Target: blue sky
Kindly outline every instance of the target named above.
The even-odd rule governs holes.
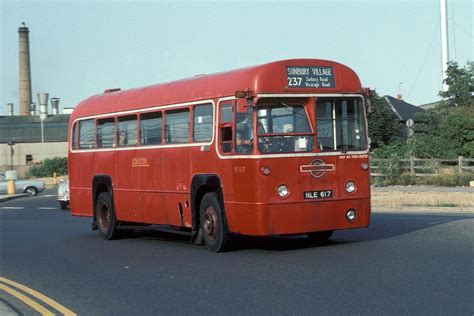
[[[439,1],[291,1],[211,1],[22,1],[0,0],[1,22],[1,74],[0,115],[4,115],[6,103],[13,102],[18,113],[18,28],[23,20],[30,29],[30,47],[34,100],[37,92],[43,91],[61,99],[61,107],[72,107],[80,101],[107,88],[118,87],[125,89],[174,80],[199,74],[210,73],[288,58],[318,58],[334,60],[348,65],[358,73],[364,86],[375,88],[380,95],[397,95],[401,81],[401,91],[406,101],[418,105],[440,99],[437,95],[441,87],[440,26]],[[470,0],[448,0],[451,57],[464,66],[468,60],[473,60],[473,6]]]

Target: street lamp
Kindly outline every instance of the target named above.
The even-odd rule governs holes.
[[[41,133],[41,142],[44,143],[44,120],[47,119],[48,115],[47,107],[49,95],[48,93],[39,93],[37,94],[38,98],[38,102],[40,106],[40,113]]]

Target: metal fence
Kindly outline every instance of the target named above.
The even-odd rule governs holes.
[[[389,173],[408,173],[412,176],[420,177],[425,176],[435,176],[439,175],[441,171],[449,171],[461,173],[466,172],[474,172],[474,159],[460,156],[457,159],[424,159],[413,157],[406,159],[371,159],[371,176],[377,177],[380,176],[385,176]]]

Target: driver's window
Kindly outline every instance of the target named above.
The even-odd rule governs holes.
[[[235,113],[235,128],[236,132],[235,143],[235,151],[238,153],[248,153],[252,152],[253,146],[253,138],[254,140],[253,131],[253,112],[248,113]]]

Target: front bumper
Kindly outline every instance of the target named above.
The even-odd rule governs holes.
[[[237,203],[234,205],[236,225],[230,225],[231,231],[241,234],[263,236],[301,234],[320,231],[350,229],[367,227],[370,222],[370,198],[360,198],[362,199],[342,200],[335,200],[315,202],[304,202],[269,204],[243,204]],[[346,220],[346,212],[350,209],[356,210],[356,218],[352,221]]]

